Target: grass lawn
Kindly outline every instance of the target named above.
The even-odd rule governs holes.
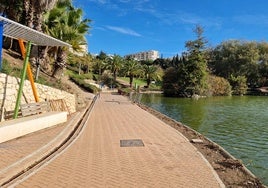
[[[146,85],[146,81],[145,81],[141,79],[134,78],[133,81],[133,85],[135,85],[135,82],[138,86],[142,87]],[[129,83],[129,77],[117,77],[120,79]]]

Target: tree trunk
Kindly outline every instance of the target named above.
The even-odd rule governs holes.
[[[129,76],[130,80],[130,87],[132,88],[133,79],[133,75],[131,75]]]
[[[148,77],[146,81],[147,83],[147,84],[148,89],[151,82],[151,79],[149,78]]]
[[[55,0],[31,0],[31,4],[33,8],[33,10],[32,12],[34,13],[32,22],[33,22],[34,29],[36,29],[38,31],[42,32],[42,13],[43,15],[44,11],[48,11],[52,9],[57,1]]]
[[[64,51],[62,47],[59,47],[58,49],[57,58],[54,65],[54,70],[52,76],[52,77],[56,78],[60,78],[63,72],[63,70],[66,66],[66,55],[67,57],[66,51]]]
[[[116,72],[117,71],[113,72],[113,75],[114,83],[116,82],[117,75],[116,77]]]
[[[23,4],[25,11],[25,20],[26,26],[31,27],[29,28],[33,28],[33,16],[34,12],[33,7],[33,2],[34,4],[33,0],[24,0],[23,3]]]
[[[52,75],[52,77],[59,79],[60,79],[63,73],[63,68],[55,64],[54,69]]]

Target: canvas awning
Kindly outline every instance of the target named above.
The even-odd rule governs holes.
[[[3,34],[4,36],[16,39],[22,39],[25,41],[31,41],[33,44],[41,46],[66,46],[70,47],[71,45],[67,43],[54,38],[43,33],[39,32],[35,30],[13,21],[4,17],[0,16],[0,22],[3,22]]]

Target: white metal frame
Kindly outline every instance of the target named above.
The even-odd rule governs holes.
[[[35,30],[13,21],[4,17],[0,16],[0,22],[3,21],[3,34],[4,36],[16,39],[22,39],[26,41],[31,41],[34,45],[45,46],[66,46],[71,47],[71,45],[67,43],[54,38],[43,33],[39,32]]]

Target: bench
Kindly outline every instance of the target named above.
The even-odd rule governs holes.
[[[5,109],[4,114],[4,118],[5,120],[9,120],[14,118],[14,110],[6,111]],[[22,117],[22,113],[20,109],[18,112],[18,117]]]
[[[21,114],[21,118],[13,119],[6,121],[0,122],[0,143],[16,138],[23,136],[27,134],[53,126],[59,124],[63,123],[67,121],[67,115],[68,115],[66,111],[51,111],[50,104],[49,102],[38,102],[36,103],[32,103],[24,104],[20,105],[20,110],[19,114]],[[12,119],[14,115],[14,111],[9,111],[9,117],[10,115]]]
[[[35,103],[28,103],[20,105],[20,108],[18,112],[18,116],[16,117],[26,117],[31,115],[35,115],[51,111],[50,108],[50,103],[48,102],[39,102]],[[14,110],[11,110],[7,111],[4,107],[3,112],[3,114],[1,111],[1,119],[3,116],[4,120],[10,120],[14,118]]]
[[[20,105],[20,108],[22,116],[24,117],[32,115],[35,115],[51,111],[50,109],[50,105],[49,102],[45,101],[45,102],[29,103],[24,104]]]
[[[5,120],[9,120],[13,119],[14,115],[14,110],[6,110],[4,107],[2,112],[0,109],[1,119],[1,121]],[[22,113],[20,109],[18,112],[18,117],[22,117]]]

